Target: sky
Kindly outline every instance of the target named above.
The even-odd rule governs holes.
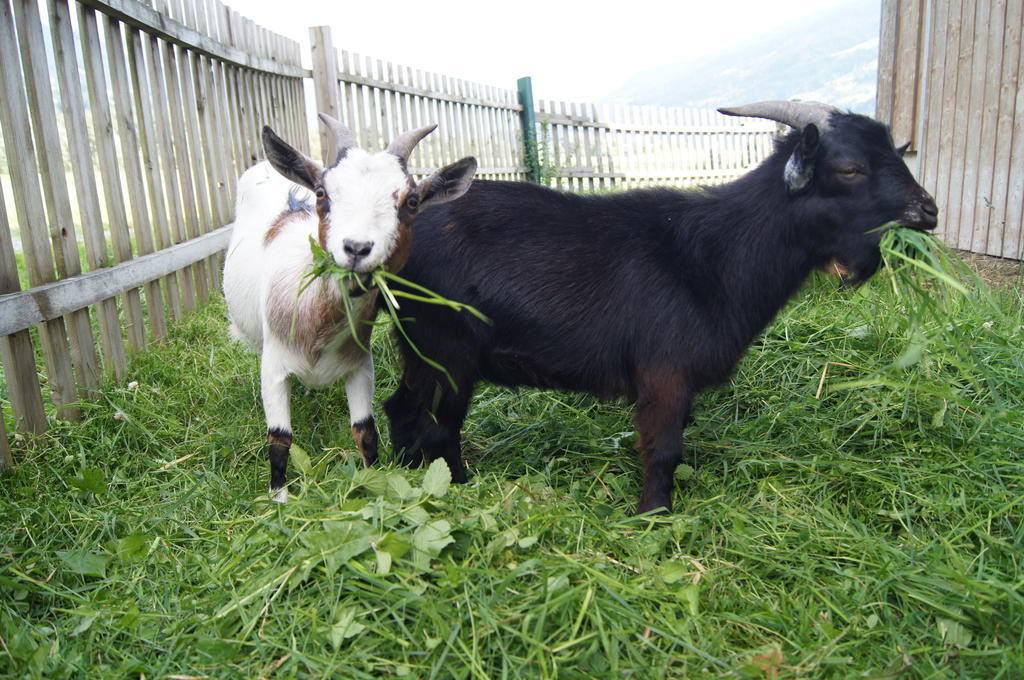
[[[843,0],[711,0],[630,0],[614,3],[601,1],[581,2],[552,1],[490,2],[483,0],[418,0],[225,0],[230,7],[268,29],[300,42],[308,68],[309,26],[330,25],[334,46],[402,65],[513,90],[519,77],[532,76],[535,98],[591,102],[613,91],[629,76],[641,70],[685,61],[764,34],[793,20],[832,7]]]

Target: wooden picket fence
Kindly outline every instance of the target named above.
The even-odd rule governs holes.
[[[418,177],[468,154],[478,157],[478,178],[539,181],[574,190],[716,183],[738,175],[768,153],[773,125],[729,118],[713,113],[540,102],[535,112],[528,78],[515,91],[487,86],[334,49],[329,28],[311,28],[312,70],[303,69],[298,44],[256,26],[215,0],[0,0],[0,125],[10,180],[0,173],[0,402],[8,401],[16,428],[27,436],[47,429],[47,399],[54,417],[73,420],[105,375],[124,380],[129,360],[219,288],[221,253],[229,238],[236,178],[263,154],[259,131],[266,123],[290,143],[312,155],[303,81],[311,78],[318,108],[352,127],[364,148],[380,149],[402,131],[436,123],[439,129],[423,141],[410,159],[410,171]],[[4,418],[0,416],[0,467],[12,463]],[[541,158],[524,149],[534,129]],[[320,152],[325,159],[334,155],[321,129]]]
[[[268,121],[297,144],[308,148],[308,136],[298,44],[259,28],[215,0],[156,0],[153,6],[131,0],[0,0],[0,120],[13,200],[10,212],[0,190],[0,296],[0,338],[0,356],[7,395],[18,430],[34,434],[47,429],[44,393],[52,400],[57,418],[77,419],[79,406],[99,384],[104,372],[123,379],[129,358],[166,333],[169,320],[178,320],[219,287],[220,255],[228,237],[237,175],[261,153],[259,126]],[[12,462],[0,417],[0,466]],[[19,268],[11,230],[19,232],[23,267]],[[31,329],[36,328],[44,362],[38,366]]]
[[[759,119],[728,117],[711,110],[643,106],[617,106],[545,101],[540,100],[536,117],[541,126],[540,144],[544,178],[555,187],[574,191],[665,186],[682,187],[723,183],[741,175],[771,152],[772,138],[778,127],[773,123]]]
[[[475,155],[479,164],[476,177],[486,179],[526,180],[520,110],[516,92],[427,72],[334,48],[329,27],[317,27],[310,30],[317,109],[339,119],[357,134],[361,147],[379,150],[401,132],[437,123],[438,128],[417,146],[410,160],[410,172],[417,177],[465,156]],[[321,130],[321,148],[326,149],[328,140]]]

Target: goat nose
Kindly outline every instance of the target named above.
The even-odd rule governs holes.
[[[925,194],[921,202],[920,209],[924,222],[927,228],[933,228],[937,225],[938,209],[934,200],[930,195]]]
[[[363,258],[369,254],[373,247],[373,242],[365,241],[357,241],[346,239],[343,242],[343,249],[345,253],[352,257],[356,261]]]

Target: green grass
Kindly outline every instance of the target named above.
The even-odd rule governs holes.
[[[267,471],[255,356],[226,340],[223,304],[213,301],[131,365],[132,387],[108,387],[85,405],[80,425],[56,424],[0,481],[0,675],[5,677],[470,678],[1020,678],[1024,673],[1024,315],[1019,294],[972,290],[969,297],[929,290],[941,313],[928,315],[901,269],[856,290],[838,289],[834,279],[815,279],[751,348],[730,385],[700,396],[686,439],[672,516],[633,518],[640,483],[629,408],[576,395],[483,387],[464,431],[471,484],[448,487],[444,469],[408,471],[389,461],[367,472],[356,466],[342,387],[311,395],[294,388],[295,442],[310,454],[293,454],[291,500],[285,507],[266,501]],[[395,352],[378,329],[378,403],[396,385]]]

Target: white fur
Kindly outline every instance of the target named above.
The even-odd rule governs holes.
[[[261,357],[261,395],[268,429],[291,433],[290,408],[290,379],[293,374],[309,387],[324,388],[344,378],[352,425],[372,417],[374,369],[370,351],[360,351],[346,323],[320,327],[342,304],[336,281],[316,280],[300,294],[303,279],[313,263],[309,239],[318,241],[320,221],[314,210],[307,214],[291,215],[268,243],[266,236],[289,206],[289,192],[311,207],[317,204],[312,192],[293,183],[265,161],[248,169],[239,180],[234,228],[225,261],[223,284],[233,336],[248,343]],[[388,152],[370,153],[351,146],[338,164],[326,171],[320,181],[330,205],[327,217],[326,249],[341,267],[366,273],[386,263],[396,245],[399,231],[398,205],[410,188],[410,181],[397,156]],[[418,186],[422,205],[455,199],[468,189],[477,165],[472,158],[438,171]],[[357,261],[345,249],[346,240],[373,247]],[[356,316],[376,301],[373,293],[352,298]],[[421,130],[403,136],[406,152],[426,133]],[[269,491],[276,502],[287,501],[287,486]]]
[[[372,416],[373,362],[370,353],[352,353],[351,343],[355,342],[346,326],[317,353],[302,351],[309,344],[274,331],[268,323],[268,313],[279,315],[318,314],[317,306],[327,304],[340,309],[340,293],[335,282],[316,281],[300,295],[299,290],[312,261],[309,238],[318,239],[319,220],[315,213],[290,219],[268,245],[265,240],[268,231],[288,205],[289,191],[311,206],[316,202],[311,192],[282,177],[267,161],[249,168],[239,180],[234,228],[225,261],[223,284],[233,336],[248,343],[261,356],[261,393],[267,426],[290,432],[290,378],[293,374],[309,387],[324,389],[344,377],[352,424]],[[407,189],[407,179],[394,156],[384,153],[372,154],[352,148],[342,163],[326,172],[323,182],[331,203],[327,248],[343,268],[352,264],[342,245],[345,239],[374,243],[371,253],[360,262],[359,270],[375,269],[386,260],[395,244],[398,225],[394,193]],[[356,306],[374,303],[372,294],[353,298]],[[275,501],[287,501],[287,489],[271,490]]]

